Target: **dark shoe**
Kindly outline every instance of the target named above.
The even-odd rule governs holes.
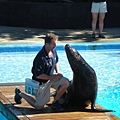
[[[94,32],[92,35],[92,38],[96,38],[96,36]]]
[[[56,91],[50,93],[50,97],[55,97],[56,95]]]
[[[105,38],[105,36],[101,33],[100,35],[99,33],[99,38]]]
[[[54,102],[53,102],[51,107],[56,110],[59,111],[63,111],[63,107],[58,103],[58,101]]]
[[[15,91],[15,95],[14,99],[17,104],[21,104],[22,102],[21,98],[22,99],[23,98],[19,96],[19,92],[20,94],[21,92],[19,88],[16,88]]]

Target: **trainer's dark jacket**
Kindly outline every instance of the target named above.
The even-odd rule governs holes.
[[[55,67],[55,65],[58,61],[58,56],[55,48],[52,52],[53,52],[53,56],[51,59],[45,49],[45,46],[43,46],[43,47],[38,53],[35,58],[33,62],[33,65],[32,70],[31,70],[33,75],[32,78],[34,80],[45,83],[45,82],[49,81],[47,80],[37,79],[36,77],[44,73],[45,74],[49,75],[53,75]]]

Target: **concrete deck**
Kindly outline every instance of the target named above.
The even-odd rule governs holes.
[[[59,37],[58,43],[59,42],[120,42],[120,28],[105,28],[103,33],[104,33],[106,37],[105,39],[97,38],[95,39],[91,38],[92,31],[89,29],[85,30],[71,29],[51,29],[53,30],[44,29],[28,28],[14,27],[0,26],[0,44],[10,44],[27,43],[42,43],[44,42],[44,38],[47,33],[52,32],[56,33]]]

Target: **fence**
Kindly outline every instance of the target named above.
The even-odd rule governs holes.
[[[84,2],[74,3],[70,3],[62,2],[64,3],[56,2],[50,3],[30,2],[23,2],[19,1],[15,2],[11,1],[6,1],[2,0],[4,1],[0,1],[0,25],[6,26],[10,26],[29,27],[51,29],[65,29],[63,28],[71,29],[82,29],[91,28],[91,11],[90,13],[91,6],[91,2]],[[107,28],[116,27],[120,27],[120,19],[119,15],[120,7],[120,2],[108,2],[108,13],[106,14],[105,23],[105,27]]]

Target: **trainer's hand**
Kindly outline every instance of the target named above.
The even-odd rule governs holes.
[[[56,73],[58,74],[54,74],[52,77],[52,80],[59,80],[62,76],[63,78],[63,75],[59,73]]]

